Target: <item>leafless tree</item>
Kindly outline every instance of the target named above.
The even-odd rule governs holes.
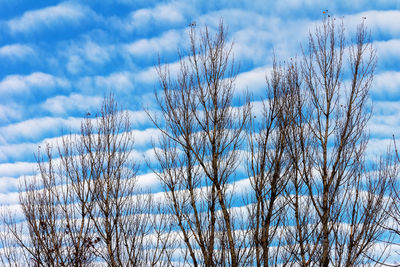
[[[189,35],[190,45],[187,57],[180,56],[180,67],[176,78],[172,78],[168,67],[158,66],[158,72],[160,81],[161,93],[156,95],[160,107],[162,120],[153,115],[149,116],[162,133],[162,137],[155,151],[159,164],[158,175],[165,189],[171,211],[175,216],[175,223],[179,230],[186,248],[184,257],[187,263],[196,266],[237,266],[247,261],[244,231],[237,231],[240,224],[235,221],[235,215],[231,208],[232,204],[229,183],[233,181],[236,169],[241,159],[240,151],[244,138],[244,131],[247,125],[249,116],[249,106],[246,102],[243,106],[234,107],[233,103],[235,78],[237,73],[237,67],[233,61],[231,53],[232,45],[226,43],[226,34],[222,22],[216,34],[211,34],[207,26],[198,39],[195,28],[191,27]]]
[[[258,266],[275,266],[279,264],[283,265],[288,262],[289,257],[285,256],[283,231],[286,221],[285,217],[287,200],[287,189],[290,171],[289,158],[287,151],[286,131],[291,122],[288,108],[292,106],[291,99],[291,90],[294,79],[292,69],[277,65],[274,61],[273,69],[267,83],[266,95],[262,102],[264,107],[257,121],[256,115],[251,116],[252,127],[248,134],[249,152],[248,163],[249,177],[252,189],[248,194],[251,198],[248,207],[249,220],[254,250],[254,263]]]
[[[34,266],[89,266],[97,262],[103,262],[108,266],[167,265],[170,260],[168,235],[170,224],[162,206],[154,203],[151,195],[142,193],[135,185],[137,167],[130,153],[133,148],[133,136],[128,114],[119,110],[113,96],[105,97],[100,113],[93,118],[88,117],[82,122],[80,133],[63,136],[55,154],[50,144],[46,147],[45,156],[38,154],[38,167],[39,173],[35,179],[25,179],[20,190],[20,203],[26,221],[19,223],[11,216],[4,217],[3,224],[12,240],[4,238],[4,242],[14,242],[26,256],[23,264],[29,263]],[[8,252],[10,259],[1,258],[5,262],[10,262],[12,254]],[[53,158],[54,154],[59,158]]]
[[[370,114],[368,95],[372,80],[376,62],[376,53],[372,46],[364,24],[359,25],[351,42],[346,42],[343,24],[337,25],[333,19],[327,19],[309,37],[308,47],[303,52],[303,58],[300,65],[301,82],[294,87],[292,127],[287,136],[293,171],[291,175],[291,187],[292,227],[287,228],[287,243],[294,261],[302,266],[351,266],[373,262],[374,255],[373,246],[384,231],[380,225],[387,217],[384,211],[387,206],[388,179],[384,174],[384,164],[379,164],[376,170],[365,158],[365,150],[369,138],[366,127]]]
[[[400,187],[399,178],[400,168],[399,170],[400,162],[400,156],[397,143],[394,134],[393,139],[394,150],[389,150],[381,161],[381,164],[384,164],[386,168],[385,167],[386,172],[383,174],[390,179],[390,193],[391,191],[390,200],[391,204],[386,210],[389,220],[382,226],[392,235],[384,241],[387,241],[391,247],[391,251],[395,260],[400,254],[398,251],[400,244]],[[398,266],[399,262],[394,262],[392,257],[386,265],[389,266]]]
[[[21,257],[12,263],[18,266],[28,264],[35,266],[85,266],[90,264],[94,258],[93,254],[95,245],[98,241],[96,236],[91,230],[91,223],[88,219],[93,205],[89,200],[89,195],[83,186],[79,186],[80,191],[76,193],[77,183],[72,182],[69,177],[59,172],[59,161],[53,159],[52,147],[48,144],[45,149],[45,157],[38,153],[38,164],[39,174],[32,178],[25,178],[20,187],[20,204],[26,221],[16,221],[11,214],[3,218],[3,225],[8,233],[8,242],[14,241],[14,248],[19,248],[19,253],[25,257],[21,263]]]

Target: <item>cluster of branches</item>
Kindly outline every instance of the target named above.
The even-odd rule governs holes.
[[[226,43],[226,35],[222,23],[214,36],[207,28],[198,36],[193,27],[189,35],[191,44],[186,57],[180,57],[180,70],[172,75],[169,69],[160,65],[158,69],[161,91],[157,96],[162,116],[151,118],[162,133],[156,152],[159,168],[157,172],[166,192],[171,214],[175,216],[175,225],[180,230],[185,247],[183,259],[187,265],[199,266],[349,266],[384,263],[389,252],[388,229],[398,234],[398,215],[390,212],[395,206],[399,211],[398,186],[395,182],[398,175],[397,164],[389,153],[376,160],[366,156],[368,138],[367,123],[372,112],[368,96],[376,63],[376,54],[364,24],[359,25],[350,42],[345,41],[344,26],[328,18],[310,34],[308,45],[302,50],[302,57],[283,64],[274,63],[273,70],[267,77],[266,90],[262,100],[262,108],[250,97],[244,95],[242,103],[235,91],[235,81],[238,71],[232,56],[232,45]],[[249,176],[247,190],[235,187],[235,181],[244,168]]]
[[[103,263],[109,266],[313,266],[350,266],[386,263],[391,247],[400,237],[398,173],[396,153],[389,152],[375,161],[366,155],[368,139],[367,124],[372,110],[368,96],[376,63],[376,55],[363,24],[359,25],[351,41],[345,41],[344,26],[328,18],[310,34],[308,45],[302,50],[302,57],[283,64],[274,63],[271,73],[267,76],[265,94],[259,102],[246,95],[240,98],[235,90],[235,80],[239,70],[232,57],[232,44],[227,43],[223,23],[214,34],[207,28],[199,33],[193,26],[189,31],[190,47],[180,58],[180,70],[172,75],[166,66],[158,65],[160,89],[156,96],[160,109],[156,116],[148,112],[150,118],[162,134],[154,149],[156,162],[149,163],[164,188],[165,203],[159,204],[148,194],[139,194],[135,181],[137,167],[130,158],[133,142],[127,114],[119,111],[112,97],[106,98],[99,116],[94,119],[86,118],[82,125],[80,134],[64,136],[57,150],[58,159],[53,159],[53,149],[47,146],[45,156],[38,155],[39,176],[22,184],[20,192],[20,202],[24,216],[22,223],[10,215],[3,215],[4,232],[0,236],[2,247],[0,258],[3,265],[18,266],[18,262],[28,262],[35,266],[86,266]],[[238,181],[240,174],[249,178]]]
[[[80,133],[65,135],[55,149],[47,145],[42,156],[39,150],[37,159],[39,172],[37,176],[25,179],[20,188],[19,198],[23,216],[22,220],[10,212],[3,212],[2,219],[3,231],[0,235],[1,252],[0,259],[2,266],[73,266],[92,266],[100,262],[110,266],[123,266],[166,265],[171,260],[168,248],[173,239],[169,237],[171,229],[167,216],[161,204],[157,204],[150,195],[140,191],[136,185],[137,166],[130,154],[133,147],[133,136],[128,114],[119,110],[113,96],[104,98],[102,108],[95,118],[87,118],[82,122]]]

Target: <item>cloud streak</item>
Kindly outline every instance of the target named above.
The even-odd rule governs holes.
[[[17,142],[32,141],[38,141],[46,137],[55,136],[59,135],[62,129],[67,132],[70,130],[75,131],[80,127],[81,122],[82,118],[70,117],[66,118],[48,117],[40,117],[42,118],[31,119],[1,127],[0,130],[0,135],[3,139],[0,139],[0,143],[1,145],[9,143],[10,144]]]
[[[7,45],[0,47],[0,57],[2,57],[9,58],[14,60],[26,58],[27,56],[31,56],[34,55],[34,49],[28,45],[24,44],[10,44],[12,45]]]
[[[181,2],[177,2],[162,4],[157,5],[153,7],[139,9],[131,12],[127,17],[122,19],[114,17],[111,21],[114,27],[129,32],[144,33],[148,31],[149,27],[156,26],[161,27],[164,25],[172,26],[181,24],[185,22],[185,18],[184,11],[189,11],[186,5]]]
[[[85,18],[85,13],[89,11],[87,7],[81,5],[76,3],[67,2],[63,2],[55,6],[50,6],[42,9],[27,11],[21,16],[10,20],[7,23],[9,28],[12,33],[25,33],[29,32],[33,30],[39,30],[42,28],[54,28],[62,25],[66,23],[69,24],[75,24],[79,22]]]
[[[98,96],[87,96],[79,94],[73,93],[68,96],[59,95],[46,99],[46,101],[40,105],[42,109],[46,110],[50,112],[56,116],[66,115],[71,112],[80,111],[82,115],[89,111],[93,112],[95,110],[99,107],[102,102],[102,98]]]
[[[56,87],[66,88],[70,86],[69,81],[63,78],[56,77],[50,74],[45,73],[41,72],[35,72],[28,75],[10,75],[5,77],[0,83],[0,92],[3,96],[10,95],[17,95],[31,93],[32,89],[42,90],[45,89],[53,89]]]

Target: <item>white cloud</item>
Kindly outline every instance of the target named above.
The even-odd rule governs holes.
[[[0,177],[0,193],[16,192],[18,189],[18,183],[19,179],[12,177]]]
[[[0,105],[0,122],[6,122],[10,120],[19,119],[21,119],[22,115],[22,108],[21,106],[14,103],[7,103],[7,105]]]
[[[137,73],[135,77],[136,81],[141,82],[139,83],[154,84],[158,79],[158,75],[155,67],[150,67],[146,69],[138,73]]]
[[[175,2],[164,4],[160,4],[152,8],[145,8],[134,11],[130,13],[128,17],[122,19],[115,17],[111,18],[111,22],[114,28],[128,32],[134,31],[139,32],[148,31],[151,26],[157,25],[162,26],[166,25],[171,26],[174,24],[179,24],[185,21],[185,14],[187,15],[191,12],[191,8],[185,3],[175,1]]]
[[[146,191],[146,190],[155,189],[155,188],[160,186],[160,184],[157,176],[153,173],[147,173],[149,174],[145,174],[137,176],[137,183],[136,185],[143,190]]]
[[[133,74],[124,70],[123,72],[116,72],[112,73],[107,76],[88,76],[81,78],[76,82],[76,86],[84,92],[89,92],[98,93],[99,91],[103,92],[108,90],[123,91],[128,91],[134,89],[133,78]]]
[[[266,75],[269,75],[270,70],[271,69],[266,66],[262,67],[256,68],[250,71],[241,73],[237,76],[236,83],[236,87],[238,92],[244,92],[248,89],[249,93],[254,93],[256,94],[260,92],[265,88],[266,88]]]
[[[398,37],[397,39],[393,39],[381,41],[375,41],[374,44],[373,44],[377,51],[378,59],[378,68],[383,69],[389,70],[390,69],[395,69],[400,70],[396,67],[398,67],[398,63],[400,60],[400,40]]]
[[[0,57],[6,57],[12,59],[22,59],[28,56],[32,56],[34,54],[34,50],[29,46],[24,44],[13,44],[9,45],[6,45],[2,47],[0,47]]]
[[[145,111],[141,110],[137,110],[139,111],[128,111],[128,113],[130,120],[134,128],[139,128],[140,126],[147,125],[151,124],[151,126],[153,126],[149,118]]]
[[[150,67],[143,70],[135,75],[135,79],[136,81],[141,83],[153,85],[157,82],[159,78],[156,67]],[[163,69],[167,67],[170,73],[172,79],[174,79],[179,72],[180,70],[180,63],[181,62],[177,61],[176,62],[168,63],[160,67]],[[186,60],[185,58],[182,60]]]
[[[31,143],[17,143],[19,144],[1,145],[0,148],[0,161],[4,162],[11,161],[13,160],[11,159],[20,159],[24,157],[33,157],[34,154],[37,148],[37,144]]]
[[[77,118],[71,117],[64,119],[65,118],[47,117],[39,118],[31,119],[13,124],[10,124],[0,128],[0,135],[3,139],[0,143],[6,144],[8,143],[12,143],[16,141],[23,142],[28,139],[29,140],[35,140],[40,139],[48,135],[52,135],[59,134],[62,128],[67,131],[71,129],[73,131],[79,129],[81,122],[81,118]]]
[[[390,71],[386,71],[388,72],[379,73],[379,74],[375,76],[374,83],[371,89],[371,92],[373,96],[385,99],[392,99],[397,97],[397,101],[400,97],[400,72]]]
[[[36,167],[36,163],[28,162],[18,162],[14,163],[6,163],[0,164],[0,177],[4,176],[9,177],[19,177],[23,175],[27,175],[32,173],[34,172]]]
[[[393,144],[393,139],[391,138],[381,139],[377,139],[373,138],[369,140],[368,145],[366,151],[366,156],[368,160],[370,160],[374,161],[381,155],[386,152],[388,147]]]
[[[135,147],[136,146],[144,146],[151,147],[151,144],[152,140],[157,140],[158,137],[160,137],[161,131],[155,128],[146,128],[148,129],[140,130],[133,130],[132,132],[134,136]]]
[[[175,23],[180,22],[185,18],[179,9],[179,6],[172,4],[163,4],[157,6],[153,8],[144,9],[140,9],[131,13],[130,16],[132,26],[137,27],[145,24],[151,21],[155,21],[169,23]]]
[[[376,138],[380,139],[387,138],[391,138],[393,134],[397,137],[400,137],[400,128],[397,126],[400,125],[400,101],[375,101],[373,107],[373,115],[368,125],[372,138]]]
[[[385,59],[391,56],[399,56],[400,54],[400,39],[392,39],[388,40],[380,41],[376,41],[375,40],[374,45],[376,47],[380,60],[383,56]]]
[[[76,23],[81,20],[87,16],[89,11],[88,8],[76,3],[63,2],[55,6],[52,6],[41,9],[30,11],[25,12],[21,17],[15,18],[8,21],[8,26],[12,33],[25,32],[29,32],[29,31],[44,27],[49,28],[53,28],[66,22],[72,23]]]
[[[380,11],[374,10],[369,11],[356,14],[351,16],[351,21],[355,21],[355,24],[360,22],[361,17],[366,17],[366,25],[371,29],[372,33],[383,33],[388,34],[394,36],[398,36],[400,33],[400,23],[395,23],[400,16],[400,11],[396,10]]]
[[[184,37],[182,32],[175,31],[175,30],[164,32],[161,36],[149,39],[142,39],[130,44],[125,45],[125,49],[131,54],[135,56],[142,57],[146,57],[156,59],[157,54],[162,53],[174,51],[176,52],[178,47],[187,40],[186,33]]]
[[[12,95],[20,93],[27,93],[31,88],[50,89],[48,88],[60,87],[65,88],[70,86],[69,81],[65,79],[56,77],[52,75],[41,72],[35,72],[25,76],[23,75],[9,75],[4,78],[0,83],[0,92],[4,95]]]
[[[83,69],[84,63],[83,59],[78,55],[70,55],[68,59],[68,61],[66,65],[67,70],[71,73],[74,74],[80,73]]]
[[[245,178],[232,183],[233,184],[229,184],[229,190],[234,193],[243,195],[251,191],[251,185],[250,180],[249,178]]]
[[[92,67],[97,69],[101,65],[103,65],[111,60],[111,58],[115,51],[114,46],[110,45],[105,45],[97,43],[91,40],[86,40],[84,41],[74,42],[67,47],[61,47],[61,55],[66,57],[67,59],[66,67],[69,72],[75,74],[81,73],[86,71]]]
[[[398,116],[400,120],[400,101],[390,101],[390,99],[385,100],[387,101],[376,101],[374,104],[373,111],[374,115],[379,116]]]
[[[12,192],[14,193],[8,193],[6,194],[0,193],[0,205],[15,205],[19,203],[19,194],[16,192]]]
[[[112,73],[108,76],[96,76],[94,77],[94,81],[96,88],[101,88],[109,90],[113,90],[122,91],[133,89],[132,76],[132,74],[128,72],[114,72],[116,73]]]
[[[109,54],[106,48],[92,41],[89,41],[85,44],[84,48],[84,52],[87,58],[90,62],[99,64],[109,60]]]
[[[102,102],[102,98],[95,96],[87,96],[73,93],[68,96],[56,96],[48,99],[43,103],[41,105],[42,109],[50,111],[53,115],[65,115],[69,113],[67,112],[74,111],[81,111],[83,115],[87,111],[97,110],[100,106]]]

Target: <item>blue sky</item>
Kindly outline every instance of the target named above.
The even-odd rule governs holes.
[[[305,42],[308,34],[325,16],[322,11],[328,9],[331,15],[343,19],[347,29],[352,32],[365,15],[378,55],[378,64],[371,95],[374,107],[369,127],[371,138],[368,150],[371,157],[386,149],[393,133],[400,139],[400,0],[363,0],[313,1],[309,0],[195,1],[108,0],[66,1],[46,1],[0,0],[0,204],[17,204],[17,181],[25,175],[30,175],[35,170],[34,155],[38,146],[56,140],[61,135],[61,131],[78,130],[81,120],[87,112],[93,112],[98,108],[105,93],[113,89],[118,102],[131,112],[136,139],[136,150],[134,154],[138,159],[151,152],[151,137],[156,137],[157,133],[142,109],[143,105],[155,109],[153,95],[157,82],[157,76],[154,69],[158,56],[172,68],[176,67],[178,48],[184,48],[187,43],[187,26],[194,20],[199,28],[206,24],[213,30],[222,18],[229,29],[228,39],[234,42],[234,54],[241,67],[237,82],[237,89],[260,93],[265,85],[265,76],[271,66],[272,50],[281,61],[300,54],[300,44]],[[143,170],[141,181],[150,185],[154,183],[152,175]]]

